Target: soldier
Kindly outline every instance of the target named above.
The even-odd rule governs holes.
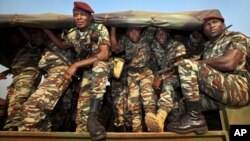
[[[190,58],[200,58],[204,50],[204,46],[205,40],[202,35],[203,34],[201,34],[197,31],[193,31],[190,35],[187,41],[186,40],[185,45],[187,52],[187,56]]]
[[[186,37],[187,36],[185,36],[179,31],[175,31],[175,33],[173,33],[173,39],[181,43],[185,43]]]
[[[162,82],[162,87],[160,91],[160,97],[157,102],[158,110],[156,115],[150,113],[150,114],[146,115],[145,119],[147,126],[148,124],[149,131],[158,132],[163,132],[164,130],[164,123],[166,118],[168,114],[173,108],[173,103],[179,100],[179,95],[176,90],[179,86],[178,75],[173,74],[175,70],[173,70],[175,63],[176,63],[183,58],[181,57],[186,54],[186,50],[184,45],[181,43],[177,41],[170,39],[170,35],[168,30],[161,28],[157,28],[155,36],[155,39],[153,43],[154,48],[155,48],[160,45],[160,48],[164,49],[164,56],[165,60],[161,61],[160,68],[162,69],[166,69],[166,71],[159,74],[160,76],[155,77],[154,88],[156,89],[160,89],[160,86]]]
[[[205,45],[205,50],[203,56],[203,60],[199,61],[183,60],[178,64],[178,74],[179,72],[181,86],[184,98],[185,98],[186,112],[180,119],[180,120],[169,123],[167,127],[168,130],[179,133],[188,133],[193,131],[200,134],[208,132],[206,121],[201,112],[202,109],[218,109],[220,105],[241,106],[248,104],[249,100],[249,87],[248,85],[250,80],[247,80],[248,73],[245,67],[246,61],[247,37],[239,32],[228,32],[224,23],[224,19],[220,14],[204,18],[203,31],[209,40]]]
[[[129,127],[131,127],[131,115],[129,114],[128,107],[128,94],[127,75],[127,70],[126,63],[119,78],[113,78],[111,81],[111,93],[113,100],[114,110],[115,118],[114,122],[115,130],[119,132],[124,132],[129,131]],[[118,57],[124,58],[125,57],[125,53],[123,51],[121,56]],[[115,54],[114,52],[113,54]],[[118,56],[117,54],[116,56]],[[120,56],[120,53],[119,54]]]
[[[132,113],[132,130],[135,132],[140,132],[144,130],[142,130],[141,113],[141,101],[146,115],[150,113],[155,113],[155,108],[154,91],[152,87],[154,76],[152,70],[150,69],[149,62],[152,57],[152,53],[150,49],[151,44],[153,40],[155,29],[155,27],[147,27],[142,35],[141,33],[142,29],[140,28],[132,27],[127,29],[127,36],[123,36],[119,39],[117,43],[116,32],[116,28],[111,26],[111,35],[112,51],[117,52],[124,50],[126,51],[126,62],[128,69],[127,80],[129,92],[128,97],[128,103],[129,109]]]
[[[80,68],[84,69],[79,97],[77,106],[76,125],[76,132],[89,131],[92,138],[92,140],[96,140],[101,139],[106,137],[106,133],[105,129],[97,120],[97,116],[102,102],[103,96],[106,90],[106,84],[108,80],[109,70],[109,65],[108,61],[109,55],[109,47],[110,43],[109,34],[107,28],[102,24],[98,24],[93,22],[93,17],[92,13],[94,13],[93,9],[86,3],[82,2],[74,2],[73,15],[73,20],[76,26],[76,27],[71,29],[68,34],[65,38],[63,42],[57,38],[51,33],[47,33],[51,39],[58,47],[62,48],[66,48],[73,47],[77,54],[77,61],[70,66],[65,73],[65,78],[70,79]]]
[[[57,47],[51,42],[47,42],[47,47],[44,52],[38,66],[46,72],[46,75],[44,80],[39,86],[36,91],[32,94],[24,105],[23,112],[23,122],[19,129],[19,130],[24,131],[51,131],[51,123],[49,119],[51,113],[62,94],[67,90],[70,81],[64,77],[64,72],[68,69],[70,64],[72,64],[73,60],[73,55],[69,49],[62,50]],[[43,30],[46,32],[49,30],[45,29]]]
[[[39,61],[44,48],[45,48],[45,39],[42,33],[43,32],[38,29],[29,29],[27,33],[26,29],[20,28],[20,30],[24,36],[29,42],[29,43],[19,50],[14,59],[11,66],[11,72],[13,75],[13,81],[8,91],[7,97],[8,107],[8,117],[4,127],[4,130],[8,130],[17,131],[18,127],[21,123],[22,119],[22,108],[25,101],[29,98],[31,94],[36,88],[40,82],[42,74],[39,68],[38,67],[38,63]]]

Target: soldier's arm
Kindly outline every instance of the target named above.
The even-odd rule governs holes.
[[[21,33],[28,42],[31,43],[32,42],[31,37],[31,35],[22,27],[20,27],[18,28]]]
[[[55,35],[51,30],[47,29],[43,29],[43,30],[45,33],[54,44],[58,47],[62,49],[65,49],[71,47],[69,46],[68,46],[65,44],[64,43],[61,39],[57,38],[57,36],[55,36]]]
[[[65,78],[67,79],[71,79],[71,78],[75,73],[78,69],[78,68],[83,67],[94,64],[95,62],[100,61],[104,61],[108,60],[109,56],[109,45],[105,44],[102,44],[99,46],[100,52],[96,53],[98,54],[93,54],[93,55],[86,59],[81,60],[77,62],[76,62],[69,67],[69,68],[65,73]]]
[[[122,49],[120,45],[117,40],[116,31],[116,27],[111,27],[110,42],[111,40],[111,51],[114,52],[120,52]]]
[[[2,79],[6,79],[8,77],[6,77],[10,72],[11,74],[11,70],[9,69],[7,70],[6,70],[0,73],[0,81]]]
[[[230,41],[230,44],[228,44],[228,50],[221,56],[202,61],[203,62],[207,64],[213,68],[218,70],[221,71],[234,71],[239,64],[243,59],[243,58],[246,54],[247,45],[247,41],[245,37],[240,34],[234,34],[236,35],[232,35],[232,37]]]
[[[237,66],[242,60],[244,56],[244,53],[238,49],[232,48],[234,49],[230,49],[225,52],[225,54],[219,57],[206,60],[205,60],[199,61],[203,63],[204,63],[217,70],[222,71],[234,71]]]

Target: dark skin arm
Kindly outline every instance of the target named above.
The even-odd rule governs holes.
[[[43,30],[45,33],[54,44],[58,47],[62,49],[65,49],[70,48],[64,44],[63,41],[56,37],[54,33],[52,32],[50,31],[52,30],[47,29],[43,29]]]
[[[0,81],[2,79],[6,79],[8,77],[6,77],[10,72],[11,74],[11,70],[7,69],[9,70],[6,70],[0,73]]]
[[[114,52],[121,51],[121,47],[117,41],[116,32],[116,27],[111,27],[111,33],[110,37],[111,43],[111,51]]]
[[[31,35],[22,27],[20,27],[18,28],[21,33],[28,42],[31,43],[32,42]]]
[[[100,52],[96,54],[95,54],[90,57],[86,59],[84,59],[80,61],[76,62],[70,66],[66,72],[65,73],[65,78],[67,79],[71,79],[71,78],[76,72],[78,68],[83,67],[94,64],[97,61],[104,61],[108,60],[109,56],[109,46],[105,44],[99,46]]]
[[[226,72],[234,71],[239,63],[240,63],[243,58],[244,54],[244,53],[237,49],[229,49],[229,50],[225,52],[225,54],[219,57],[206,60],[203,60],[199,62],[204,63],[215,69],[219,71]]]

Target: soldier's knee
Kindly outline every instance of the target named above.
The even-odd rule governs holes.
[[[187,59],[184,59],[180,61],[178,65],[178,69],[180,68],[193,69],[191,70],[198,68],[198,62]]]

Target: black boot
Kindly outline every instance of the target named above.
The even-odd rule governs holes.
[[[179,103],[178,101],[178,105],[175,105],[173,109],[171,111],[168,116],[168,122],[166,123],[169,123],[180,120],[180,119],[186,112],[185,104],[184,101],[180,101]]]
[[[126,132],[127,130],[126,131],[126,126],[124,125],[120,125],[122,126],[115,127],[115,131],[118,132]]]
[[[103,140],[105,140],[106,136],[106,132],[104,127],[99,123],[97,119],[98,119],[98,115],[101,104],[101,100],[91,99],[90,104],[90,110],[88,120],[87,127],[91,137],[93,141],[100,140],[98,141]]]
[[[201,112],[201,108],[200,101],[186,101],[186,105],[187,111],[180,119],[180,120],[172,122],[167,125],[167,129],[168,131],[172,131],[178,133],[183,134],[195,131],[198,134],[203,134],[207,132],[208,130],[205,118],[204,117]]]

